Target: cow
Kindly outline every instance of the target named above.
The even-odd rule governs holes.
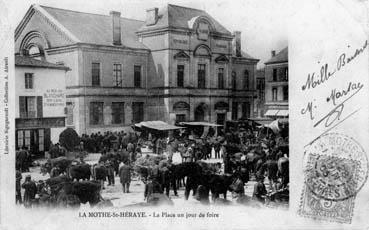
[[[226,200],[227,195],[227,191],[230,190],[230,186],[232,183],[234,179],[231,174],[225,174],[221,175],[217,174],[212,174],[208,176],[207,182],[206,182],[203,184],[207,183],[207,186],[211,192],[213,201],[218,198],[220,194],[223,194],[224,199]]]
[[[183,162],[185,163],[178,164],[174,169],[173,175],[175,180],[180,180],[186,177],[187,177],[185,188],[185,199],[188,200],[189,194],[192,189],[193,191],[193,195],[195,195],[198,185],[200,185],[200,182],[202,174],[202,169],[200,165],[195,162]]]
[[[105,166],[104,164],[96,164],[94,165],[93,165],[91,169],[92,169],[92,175],[93,179],[100,182],[101,186],[102,189],[106,189],[104,187],[104,182],[107,178],[108,174],[108,170]]]
[[[78,206],[78,201],[83,204],[89,203],[91,207],[98,204],[101,200],[101,194],[100,196],[101,186],[98,181],[75,181],[73,182],[68,182],[64,183],[63,188],[58,192],[56,201],[58,205],[67,206],[68,199],[70,199],[73,205],[69,204],[70,207]]]
[[[77,181],[82,180],[90,180],[91,174],[91,166],[88,164],[87,163],[83,164],[71,165],[68,169],[68,177],[73,181],[75,178]]]
[[[59,158],[49,159],[48,159],[46,163],[41,165],[41,174],[44,175],[45,175],[50,172],[53,167],[58,166],[60,169],[60,173],[66,173],[68,167],[71,165],[72,161],[73,160],[70,160],[65,157],[57,157]]]

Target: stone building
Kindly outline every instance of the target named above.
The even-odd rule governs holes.
[[[288,48],[286,47],[277,54],[275,51],[272,51],[272,56],[265,64],[265,112],[264,116],[274,118],[287,117],[289,116],[288,109]]]
[[[16,139],[16,148],[27,147],[33,153],[43,152],[49,150],[50,142],[57,143],[59,140],[59,135],[65,128],[65,109],[66,99],[65,76],[69,68],[33,58],[21,56],[15,56],[15,100],[17,105],[15,109]]]
[[[139,21],[122,17],[120,12],[113,11],[108,15],[99,15],[36,5],[32,5],[15,31],[15,52],[22,55],[36,56],[49,62],[67,66],[72,69],[66,74],[67,114],[67,126],[75,128],[78,133],[88,133],[107,130],[111,131],[118,130],[144,120],[162,120],[168,122],[196,120],[222,123],[227,119],[237,119],[243,117],[253,117],[255,94],[255,73],[258,60],[250,56],[241,49],[241,32],[231,33],[205,11],[167,4],[163,9],[154,8],[147,10],[146,21]]]

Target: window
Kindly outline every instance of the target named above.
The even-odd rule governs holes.
[[[284,86],[283,89],[283,100],[286,101],[288,100],[288,86]]]
[[[142,102],[133,102],[132,105],[132,118],[133,118],[132,122],[134,123],[138,123],[144,120],[144,103]]]
[[[23,137],[23,130],[18,130],[17,133],[17,147],[20,148],[22,147],[24,143],[23,142],[24,138]]]
[[[184,87],[184,65],[177,65],[177,87]]]
[[[31,139],[31,135],[30,130],[25,130],[24,133],[25,138],[24,139],[24,146],[28,148],[29,149],[30,149]]]
[[[218,71],[218,88],[220,89],[224,89],[224,68],[219,68]]]
[[[120,64],[113,64],[113,77],[115,82],[115,86],[117,87],[121,87],[123,86],[122,83],[122,65]]]
[[[42,96],[36,96],[38,97],[32,96],[20,96],[19,99],[19,113],[20,118],[31,118],[42,117],[43,115],[42,109],[43,111],[42,102]]]
[[[33,73],[25,73],[25,89],[33,89]]]
[[[245,118],[250,118],[251,107],[249,102],[245,102],[243,103],[242,104],[242,117]]]
[[[205,88],[205,78],[206,74],[205,70],[206,66],[205,64],[198,64],[198,88]]]
[[[92,63],[92,86],[100,86],[100,63]]]
[[[244,89],[247,89],[245,90],[249,89],[249,71],[247,70],[245,70],[244,75]]]
[[[237,102],[233,102],[232,105],[232,120],[237,120],[238,116],[238,104]]]
[[[39,147],[38,145],[39,151],[44,151],[44,131],[43,129],[39,129],[38,132],[38,141]]]
[[[277,81],[277,69],[273,69],[273,81]]]
[[[186,121],[186,115],[184,114],[176,114],[176,122],[182,122]]]
[[[236,72],[233,71],[232,74],[232,89],[235,90],[236,90],[237,86],[236,85],[237,81],[236,80]]]
[[[93,125],[103,124],[103,102],[91,102],[90,105],[90,124]]]
[[[69,125],[73,125],[73,109],[74,107],[72,102],[66,102],[67,111],[66,116],[67,116],[66,119],[66,124]]]
[[[277,101],[277,95],[278,91],[277,88],[272,88],[272,101]]]
[[[124,102],[112,102],[112,123],[115,124],[123,124],[125,119],[124,118]]]
[[[140,88],[141,86],[141,66],[139,65],[134,65],[134,87],[136,87]]]
[[[288,81],[288,67],[286,67],[285,70],[285,79],[283,80]]]

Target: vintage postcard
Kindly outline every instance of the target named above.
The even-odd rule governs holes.
[[[0,56],[0,133],[0,189],[0,225],[6,229],[73,228],[90,229],[302,229],[369,228],[369,206],[368,163],[369,111],[368,68],[369,4],[365,1],[340,1],[244,0],[228,1],[156,0],[152,1],[134,0],[89,1],[79,0],[16,0],[0,2]]]

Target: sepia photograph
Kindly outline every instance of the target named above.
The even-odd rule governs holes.
[[[141,14],[128,16],[123,3],[118,7],[105,5],[96,10],[90,2],[88,7],[73,7],[72,2],[45,1],[40,4],[29,4],[16,26],[14,36],[15,92],[16,204],[23,208],[78,208],[84,205],[91,207],[139,207],[163,205],[181,206],[185,203],[193,205],[242,205],[260,208],[277,208],[288,209],[289,199],[288,57],[287,36],[281,32],[274,37],[258,37],[258,43],[250,39],[271,32],[270,25],[257,28],[245,28],[242,18],[226,20],[230,28],[223,24],[222,2],[212,5],[208,2],[176,4],[162,2],[149,8],[142,4],[135,10]],[[256,9],[264,4],[250,3]],[[254,26],[261,23],[255,21],[247,24]]]

